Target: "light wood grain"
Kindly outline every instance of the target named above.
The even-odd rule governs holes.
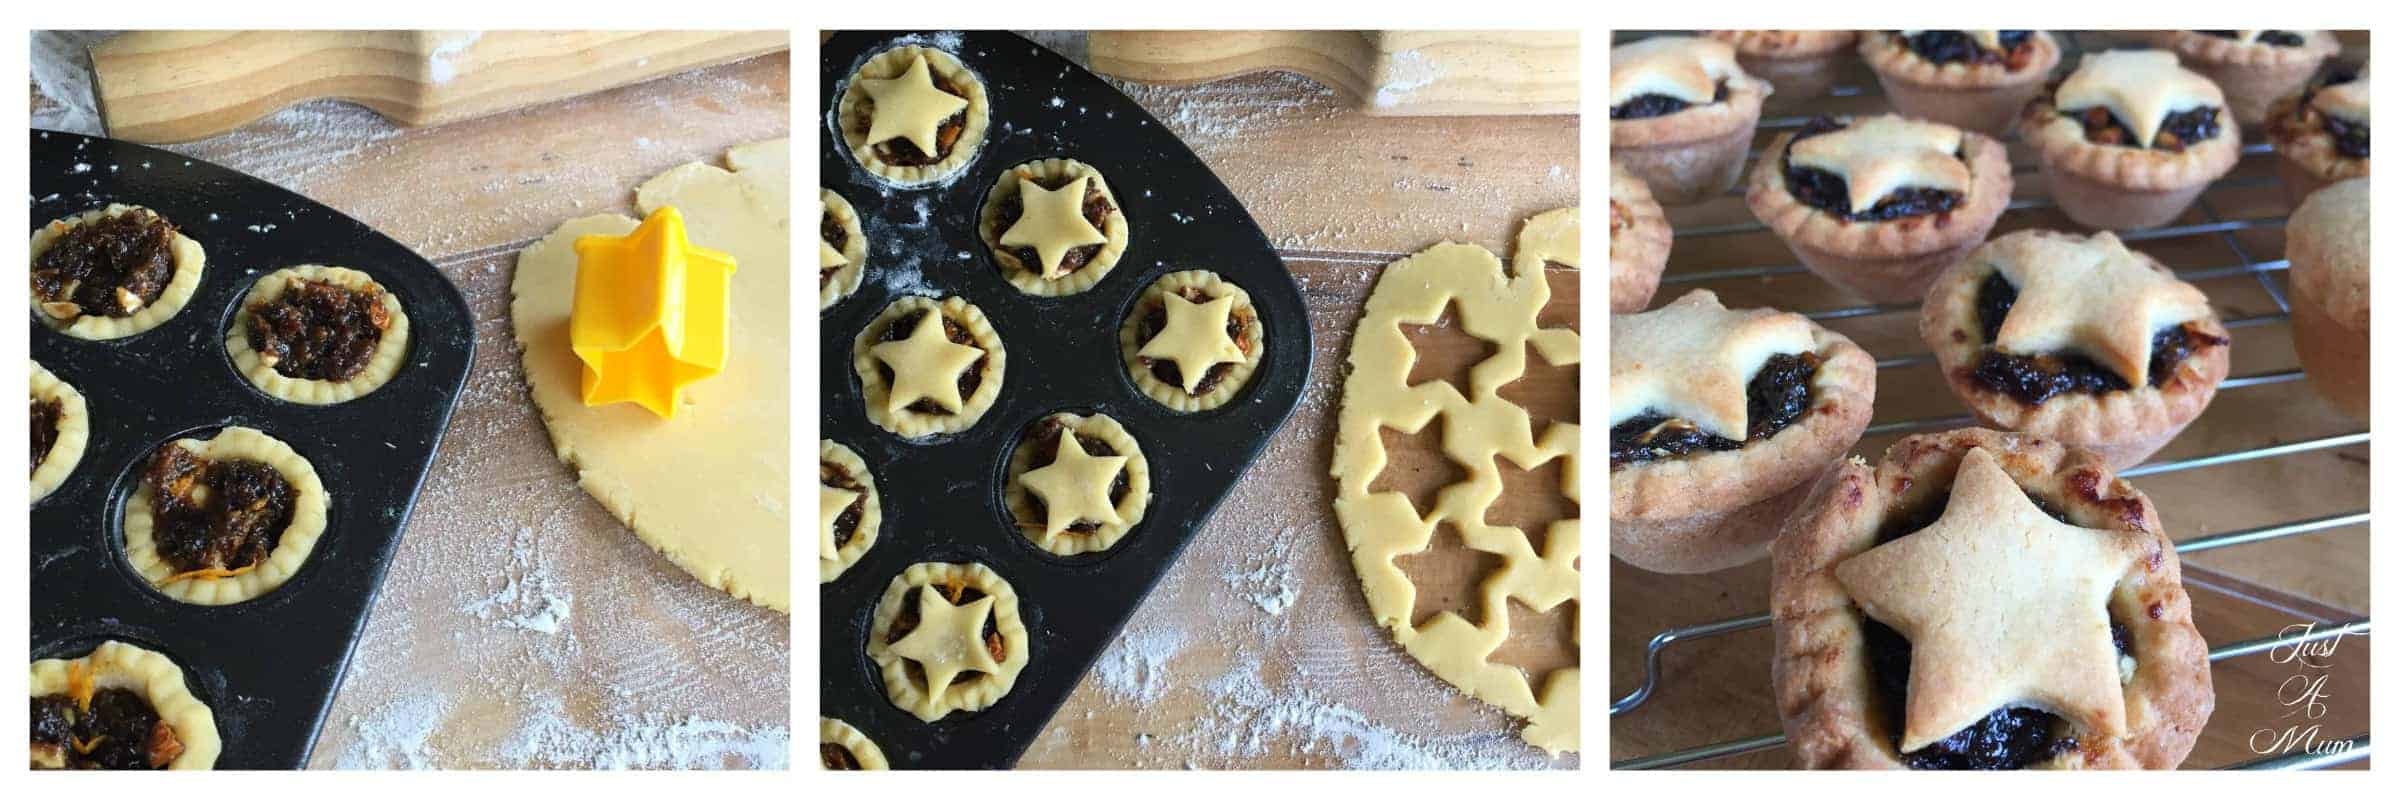
[[[1355,99],[1362,112],[1381,115],[1437,116],[1575,113],[1578,105],[1578,33],[1573,31],[1100,31],[1089,34],[1091,64],[1095,71],[1127,80],[1163,84],[1201,83],[1263,71],[1291,70],[1338,88]]]

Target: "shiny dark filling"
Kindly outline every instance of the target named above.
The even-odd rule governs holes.
[[[1813,405],[1814,380],[1823,360],[1815,353],[1779,354],[1771,357],[1747,383],[1747,438],[1737,441],[1705,432],[1691,422],[1650,410],[1611,427],[1610,469],[1706,451],[1722,452],[1739,449],[1748,443],[1767,439],[1799,421]]]
[[[1610,108],[1610,120],[1646,119],[1665,116],[1683,111],[1695,105],[1684,100],[1661,94],[1647,94],[1634,97]],[[1725,81],[1719,81],[1710,104],[1725,102],[1729,95],[1729,89]]]
[[[2071,352],[2030,355],[2007,354],[1989,346],[1997,337],[2001,325],[2017,298],[2017,288],[1995,270],[1979,287],[1976,306],[1985,347],[1970,368],[1970,378],[1980,387],[2006,395],[2026,405],[2036,405],[2064,393],[2099,393],[2132,389],[2129,381],[2084,354]],[[2163,328],[2153,334],[2149,367],[2149,386],[2164,387],[2184,361],[2206,347],[2226,345],[2227,340],[2203,331],[2190,322]]]
[[[61,757],[64,769],[140,770],[164,768],[183,752],[182,744],[141,694],[122,688],[99,688],[92,693],[88,709],[79,709],[74,699],[64,694],[52,694],[30,699],[31,742],[38,762],[47,749]]]
[[[837,517],[834,524],[836,547],[845,546],[855,535],[862,520],[868,497],[866,488],[859,482],[841,465],[820,461],[820,484],[854,492],[858,495]]]
[[[1949,30],[1929,30],[1902,37],[1906,46],[1919,57],[1938,64],[1966,63],[1971,64],[2007,64],[2013,70],[2030,54],[2032,31],[2026,30],[1999,31],[1998,40],[2003,49],[1998,52],[1987,50],[1965,31]]]
[[[30,403],[30,419],[31,469],[38,469],[47,459],[57,440],[60,419],[63,413],[63,404],[57,399],[31,398]]]
[[[918,611],[920,593],[929,590],[938,591],[951,605],[963,607],[986,596],[982,590],[959,583],[945,583],[926,586],[913,587],[900,598],[901,606],[886,636],[886,645],[898,642],[917,627],[921,621]],[[996,615],[986,617],[983,628],[983,639],[987,650],[995,662],[1004,662],[1007,656],[1006,645],[996,626]],[[905,663],[905,669],[910,679],[922,687],[926,679],[921,666],[912,660]],[[984,675],[981,671],[969,669],[960,671],[953,681],[954,686]]]
[[[2333,139],[2336,151],[2345,157],[2363,159],[2370,158],[2370,126],[2365,123],[2353,123],[2316,110],[2311,104],[2315,93],[2325,88],[2355,82],[2358,78],[2356,71],[2346,68],[2336,68],[2330,72],[2323,83],[2308,90],[2296,107],[2295,116],[2304,123],[2311,114],[2321,119],[2323,128]]]
[[[845,250],[850,238],[847,230],[831,212],[827,211],[821,215],[820,234],[823,241],[834,250],[839,251]],[[828,284],[839,268],[820,268],[820,289]]]
[[[1026,470],[1040,469],[1055,462],[1060,437],[1068,431],[1064,422],[1054,418],[1044,418],[1034,429],[1029,437],[1020,446],[1034,448]],[[1094,457],[1109,457],[1119,455],[1106,441],[1077,431],[1074,436],[1087,455]],[[1127,471],[1121,468],[1110,485],[1109,496],[1112,504],[1121,502],[1129,491]],[[1045,501],[1037,494],[1028,491],[1024,496],[1034,518],[1047,522],[1049,513]],[[1066,533],[1088,534],[1100,528],[1098,520],[1078,519],[1067,527]],[[1020,523],[1028,527],[1040,528],[1043,524],[1028,520]]]
[[[1229,315],[1225,328],[1226,333],[1247,355],[1256,345],[1244,335],[1255,321],[1253,309],[1237,305]],[[1170,360],[1139,357],[1139,361],[1144,364],[1158,381],[1180,390],[1184,386],[1178,364]],[[1150,304],[1138,329],[1139,340],[1147,343],[1166,328],[1166,313],[1163,302]],[[1190,394],[1195,397],[1207,395],[1219,386],[1235,365],[1229,362],[1214,364],[1206,371]],[[1177,291],[1183,298],[1192,303],[1204,304],[1215,299],[1197,287],[1186,287]]]
[[[156,301],[172,278],[176,266],[172,247],[175,228],[161,217],[134,211],[89,220],[65,230],[31,265],[31,289],[44,302],[69,302],[77,308],[73,315],[129,316]]]
[[[1965,201],[1962,193],[1924,187],[1904,187],[1888,194],[1869,209],[1854,211],[1851,207],[1846,179],[1829,171],[1815,168],[1794,166],[1791,162],[1791,147],[1786,147],[1782,167],[1787,188],[1794,197],[1805,204],[1850,221],[1884,221],[1922,215],[1947,213]],[[1800,141],[1846,128],[1847,124],[1834,118],[1821,116],[1812,120],[1795,134],[1791,144],[1796,146]]]
[[[862,767],[851,751],[845,747],[832,743],[820,743],[820,754],[824,768],[828,770],[843,771],[858,770]]]
[[[980,386],[989,355],[986,351],[976,362],[960,373],[956,383],[961,400],[972,397],[976,388]],[[881,338],[887,342],[904,340],[909,336],[927,313],[934,313],[929,310],[908,313],[892,321]],[[950,342],[983,350],[962,325],[944,315],[941,322],[945,338]],[[923,414],[948,416],[958,412],[943,406],[931,398],[920,398],[905,408]],[[877,365],[887,385],[895,381],[896,375],[888,364],[878,361]]]
[[[2039,764],[2079,749],[2079,744],[2063,718],[2032,708],[2001,708],[1943,740],[1899,757],[1909,768],[1923,770],[2016,770]],[[1886,625],[1862,614],[1860,620],[1881,719],[1896,748],[1902,735],[1913,647],[1903,635]],[[1938,520],[1948,501],[1946,492],[1925,507],[1897,517],[1878,533],[1878,546],[1916,532]],[[2130,631],[2122,624],[2111,619],[2111,639],[2119,657],[2130,656]],[[2037,507],[2060,522],[2070,522],[2057,507],[2039,496],[2027,494]]]
[[[1081,206],[1081,214],[1092,227],[1105,232],[1107,219],[1114,210],[1096,180],[1087,183]],[[1023,213],[1021,194],[1004,198],[994,213],[995,233],[1004,233],[1020,219]],[[1089,264],[1105,246],[1096,244],[1075,247],[1062,255],[1059,269],[1064,273],[1071,273]],[[1039,272],[1042,263],[1038,249],[1028,246],[1008,248],[1025,270]],[[1054,191],[1074,180],[1074,175],[1039,180],[1025,178],[1048,190]]]
[[[2218,119],[2220,109],[2216,107],[2201,107],[2169,114],[2162,121],[2149,149],[2168,152],[2181,152],[2190,146],[2213,138],[2221,133],[2222,127]],[[2083,127],[2085,139],[2092,144],[2140,148],[2133,132],[2105,106],[2078,110],[2064,110],[2060,112],[2075,118]]]
[[[296,491],[273,466],[247,459],[203,461],[182,446],[171,444],[159,449],[139,479],[149,490],[158,555],[179,573],[213,570],[232,572],[257,566],[273,551],[292,519]]]
[[[964,128],[966,108],[939,123],[936,139],[936,154],[926,154],[905,136],[871,145],[871,151],[885,164],[897,166],[923,166],[939,163],[951,153]],[[861,91],[854,125],[857,135],[863,138],[871,132],[876,103]],[[929,74],[934,85],[945,93],[963,98],[966,94],[941,74],[929,69]]]
[[[296,379],[342,381],[357,375],[371,362],[392,319],[380,289],[356,290],[324,281],[304,279],[290,282],[278,299],[249,308],[248,345],[279,374]]]
[[[2305,37],[2292,31],[2270,30],[2261,33],[2254,41],[2255,43],[2286,47],[2297,47],[2305,44]],[[2194,32],[2219,38],[2232,39],[2238,38],[2240,32],[2232,30],[2202,30]]]

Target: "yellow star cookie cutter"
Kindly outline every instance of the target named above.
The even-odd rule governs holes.
[[[656,210],[627,236],[585,235],[574,241],[578,264],[570,323],[570,346],[582,363],[581,400],[587,407],[630,401],[672,420],[684,389],[690,384],[722,372],[728,351],[730,279],[737,265],[731,254],[691,244],[680,212],[671,206]]]

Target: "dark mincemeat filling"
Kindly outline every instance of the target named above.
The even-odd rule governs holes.
[[[1814,405],[1814,379],[1824,360],[1815,353],[1779,354],[1771,357],[1748,382],[1747,395],[1748,438],[1737,441],[1705,432],[1688,421],[1649,411],[1611,427],[1610,461],[1611,469],[1703,451],[1730,451],[1770,437],[1796,423]]]
[[[297,491],[273,466],[247,458],[205,461],[178,444],[161,447],[139,478],[150,491],[157,554],[180,574],[204,570],[237,571],[258,565],[274,550],[293,516]]]
[[[1998,40],[2003,49],[1998,52],[1987,50],[1964,30],[1926,30],[1913,35],[1901,36],[1906,47],[1921,58],[1939,64],[1965,63],[1970,64],[2005,64],[2011,72],[2025,66],[2031,58],[2033,38],[2031,30],[2006,30],[1998,32]]]
[[[2083,354],[2070,352],[2030,355],[2007,354],[1990,347],[2017,297],[2017,289],[1995,270],[1979,287],[1976,306],[1985,348],[1969,368],[1971,381],[1984,389],[2001,393],[2027,405],[2037,405],[2059,394],[2121,391],[2131,388],[2131,382]],[[2148,385],[2163,388],[2184,361],[2206,347],[2226,345],[2226,339],[2205,332],[2190,322],[2159,329],[2152,338]]]
[[[2001,708],[1947,738],[1899,757],[1913,770],[2015,770],[2042,763],[2080,748],[2063,718],[2033,708]],[[1897,630],[1862,614],[1860,618],[1880,716],[1896,748],[1903,727],[1913,647]],[[1918,531],[1938,520],[1948,500],[1946,493],[1924,508],[1900,515],[1879,532],[1878,546]],[[2130,656],[2130,631],[2121,623],[2111,620],[2111,638],[2119,657]],[[2028,497],[2046,513],[2062,522],[2070,522],[2054,504],[2029,493]]]
[[[63,413],[63,403],[55,399],[31,398],[30,403],[30,417],[31,469],[38,469],[48,457],[58,437],[60,419]]]
[[[971,397],[982,382],[989,356],[988,351],[972,365],[961,372],[957,379],[958,392],[962,401]],[[921,310],[906,314],[892,321],[883,334],[882,340],[887,342],[905,340],[931,310]],[[962,325],[945,315],[941,321],[945,338],[952,343],[983,349]],[[931,398],[920,398],[906,408],[921,414],[949,416],[955,414],[956,410],[947,408]],[[877,365],[887,385],[895,381],[896,375],[890,366],[879,361]]]
[[[129,212],[87,220],[66,230],[33,262],[31,272],[32,290],[42,301],[72,303],[77,311],[66,316],[93,314],[119,318],[129,316],[156,301],[172,278],[176,266],[173,249],[174,227],[159,216],[137,212]],[[138,300],[128,308],[119,290]]]
[[[861,766],[853,753],[847,748],[841,745],[829,742],[820,744],[820,755],[824,768],[828,770],[843,771],[860,770]]]
[[[1647,94],[1634,97],[1610,109],[1610,120],[1644,119],[1666,116],[1685,110],[1695,105],[1684,100],[1661,94]],[[1730,94],[1726,83],[1720,79],[1710,104],[1725,102]]]
[[[1227,334],[1247,355],[1255,345],[1246,335],[1254,319],[1253,309],[1237,305],[1229,315],[1225,330]],[[1170,360],[1141,357],[1140,361],[1148,367],[1155,379],[1179,390],[1183,387],[1182,376],[1177,364]],[[1147,343],[1166,328],[1166,312],[1163,302],[1149,304],[1138,331],[1140,340]],[[1211,366],[1191,392],[1191,396],[1203,396],[1213,391],[1233,368],[1233,363],[1220,363]],[[1199,287],[1184,287],[1177,292],[1188,301],[1199,304],[1215,300]]]
[[[2370,158],[2370,125],[2363,123],[2353,123],[2316,110],[2311,104],[2315,93],[2325,88],[2350,83],[2359,79],[2356,71],[2348,68],[2336,68],[2330,72],[2324,82],[2308,90],[2296,105],[2294,114],[2299,122],[2306,123],[2311,116],[2319,117],[2323,129],[2333,138],[2336,151],[2345,157],[2363,159]]]
[[[52,694],[30,699],[30,739],[39,760],[45,747],[54,748],[66,769],[144,770],[165,768],[183,752],[182,743],[141,694],[122,688],[99,688],[92,693],[88,709],[78,709],[74,699],[64,694]]]
[[[888,165],[914,167],[935,164],[948,157],[963,132],[966,109],[957,112],[940,123],[937,132],[935,154],[926,154],[905,136],[870,145],[877,159]],[[858,112],[855,123],[856,134],[863,138],[871,132],[875,105],[873,99],[861,93]],[[967,95],[938,71],[928,71],[934,85],[944,93],[963,98]]]
[[[859,494],[837,517],[835,523],[835,542],[837,547],[844,546],[854,537],[862,521],[868,499],[866,487],[858,481],[842,465],[820,461],[820,483]]]
[[[1086,183],[1081,208],[1082,217],[1094,228],[1105,232],[1107,219],[1114,210],[1096,180]],[[995,234],[1004,233],[1023,216],[1022,194],[1005,197],[994,212]],[[1084,245],[1073,248],[1062,255],[1060,265],[1061,273],[1071,273],[1087,265],[1103,249],[1103,245]],[[1025,270],[1040,273],[1042,263],[1039,251],[1029,246],[1007,248]],[[1045,189],[1055,191],[1073,181],[1077,175],[1042,179],[1024,178],[1020,180],[1031,181]]]
[[[2261,33],[2254,41],[2255,43],[2286,47],[2297,47],[2305,44],[2305,37],[2292,31],[2270,30]],[[2194,32],[2219,38],[2232,39],[2238,38],[2240,32],[2232,30],[2200,30]]]
[[[844,251],[849,241],[849,232],[831,212],[827,211],[821,215],[820,231],[822,240],[836,251]],[[820,290],[829,283],[838,268],[820,268]]]
[[[293,379],[342,381],[350,379],[368,366],[392,320],[380,289],[356,290],[320,280],[300,279],[287,284],[280,298],[249,308],[248,343],[277,373]]]
[[[916,628],[920,621],[918,610],[921,591],[939,590],[944,598],[954,606],[965,606],[987,596],[981,589],[961,583],[944,583],[934,585],[913,587],[900,598],[901,605],[886,636],[886,645],[899,641]],[[986,617],[983,628],[983,639],[987,650],[995,662],[1005,661],[1007,656],[1006,643],[998,631],[995,614]],[[909,661],[904,665],[909,678],[920,686],[924,686],[925,676],[920,665],[913,661]],[[953,681],[953,685],[982,676],[982,672],[970,669],[961,671]]]
[[[1047,418],[1040,422],[1021,446],[1034,448],[1026,470],[1040,469],[1055,462],[1060,436],[1066,432],[1065,422],[1054,418]],[[1096,437],[1077,432],[1074,436],[1088,456],[1109,457],[1119,455],[1107,442]],[[1042,522],[1028,520],[1021,524],[1037,528],[1048,521],[1048,510],[1042,497],[1028,491],[1024,497],[1034,517]],[[1108,496],[1112,503],[1122,502],[1129,490],[1126,470],[1120,469],[1111,484]],[[1065,532],[1073,534],[1088,534],[1097,530],[1101,524],[1095,520],[1079,519],[1068,526]]]
[[[2181,152],[2190,146],[2215,138],[2222,130],[2218,107],[2202,107],[2172,113],[2165,117],[2149,149],[2168,152]],[[2140,147],[2133,132],[2105,106],[2078,110],[2062,110],[2061,113],[2074,117],[2083,128],[2085,139],[2092,144],[2110,146]]]
[[[1791,147],[1786,147],[1782,167],[1787,187],[1793,196],[1805,204],[1850,221],[1885,221],[1923,215],[1947,213],[1964,203],[1963,193],[1923,187],[1905,187],[1888,194],[1869,209],[1854,211],[1851,207],[1846,179],[1827,170],[1794,166],[1790,161]],[[1848,124],[1834,118],[1821,116],[1812,120],[1795,134],[1791,144],[1816,136],[1844,129]]]

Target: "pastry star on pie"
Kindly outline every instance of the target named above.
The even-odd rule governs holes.
[[[1874,302],[1898,304],[1920,300],[1927,284],[1943,269],[1982,242],[2008,204],[2014,187],[2005,148],[1992,138],[1947,125],[1890,115],[1855,119],[1817,117],[1797,131],[1779,136],[1751,175],[1746,200],[1755,216],[1777,233],[1810,270],[1838,286]]]
[[[1746,385],[1771,356],[1811,350],[1814,334],[1806,318],[1769,309],[1729,310],[1711,292],[1700,289],[1650,313],[1612,316],[1610,393],[1613,424],[1649,408],[1686,418],[1711,434],[1737,440],[1747,438],[1749,427]]]
[[[1076,178],[1056,190],[1047,189],[1030,181],[1022,182],[1019,190],[1024,214],[1000,236],[1001,245],[1015,247],[1031,247],[1037,251],[1040,261],[1040,274],[1045,278],[1056,278],[1067,274],[1060,266],[1068,251],[1077,247],[1109,243],[1109,237],[1085,219],[1082,209],[1089,176]]]
[[[1909,186],[1953,192],[1962,192],[1971,178],[1966,165],[1957,158],[1964,132],[1949,126],[1891,116],[1879,116],[1856,122],[1845,128],[1794,142],[1790,149],[1790,163],[1795,166],[1818,169],[1846,177],[1850,207],[1855,213],[1874,208],[1892,193]]]
[[[853,159],[865,171],[891,185],[918,186],[954,177],[967,167],[979,153],[990,119],[989,99],[982,81],[956,55],[931,47],[905,43],[879,52],[856,68],[840,91],[834,114],[834,123]]]
[[[2055,520],[2035,505],[1987,451],[1978,447],[1964,454],[1945,511],[1932,525],[1843,562],[1833,572],[1866,614],[1892,627],[1914,645],[1902,752],[1916,751],[1948,737],[2002,707],[2023,703],[2058,712],[2079,728],[2113,738],[2124,735],[2126,714],[2117,653],[2112,646],[2108,601],[2119,576],[2149,551],[2148,542],[2116,532],[2088,529]]]
[[[2131,127],[2134,141],[2143,148],[2155,147],[2160,128],[2170,115],[2195,109],[2223,106],[2223,94],[2212,82],[2181,68],[2174,54],[2162,51],[2110,51],[2087,56],[2081,67],[2058,87],[2055,100],[2060,109],[2086,109],[2105,106],[2123,124]]]
[[[885,693],[894,706],[925,722],[936,722],[955,712],[974,712],[988,708],[1008,693],[1030,658],[1030,636],[1019,613],[1019,599],[1010,583],[981,563],[915,563],[893,578],[876,604],[865,653],[877,666]]]
[[[846,509],[860,497],[861,493],[826,485],[820,484],[819,512],[820,516],[820,560],[836,558],[839,548],[837,522]]]
[[[2086,54],[2078,68],[2055,89],[2024,108],[2024,140],[2035,147],[2053,197],[2070,218],[2089,228],[2108,230],[2147,228],[2168,224],[2182,215],[2208,183],[2228,172],[2238,158],[2241,137],[2220,89],[2205,77],[2180,66],[2174,54],[2155,50],[2117,50]]]
[[[943,91],[935,85],[924,57],[920,55],[911,59],[906,70],[897,77],[889,79],[861,79],[858,87],[876,102],[875,112],[867,139],[871,145],[904,137],[922,153],[938,153],[938,131],[942,122],[968,107],[967,99]]]
[[[1735,185],[1764,100],[1776,88],[1743,72],[1732,46],[1720,41],[1684,36],[1657,36],[1613,47],[1610,53],[1610,160],[1644,182],[1660,204],[1679,205],[1700,202]]]
[[[959,297],[902,296],[888,305],[858,333],[852,344],[852,365],[860,386],[864,410],[871,423],[909,440],[973,428],[998,400],[1005,377],[1007,353],[999,334],[979,308]]]
[[[905,339],[874,345],[871,349],[873,356],[891,367],[894,377],[885,405],[886,413],[896,414],[922,398],[955,412],[963,408],[958,383],[959,375],[977,363],[985,354],[981,349],[951,342],[945,335],[943,321],[939,314],[929,313],[921,317],[910,334]]]
[[[1054,537],[1082,519],[1105,524],[1124,524],[1110,496],[1110,487],[1129,460],[1124,456],[1092,456],[1087,453],[1077,437],[1071,433],[1059,436],[1055,459],[1048,465],[1025,473],[1022,479],[1028,489],[1040,498],[1047,510],[1044,537]]]
[[[1179,371],[1184,391],[1195,393],[1204,375],[1216,364],[1242,362],[1248,356],[1226,330],[1236,299],[1230,295],[1216,297],[1205,303],[1195,303],[1178,294],[1168,293],[1162,298],[1166,321],[1164,329],[1142,346],[1138,353],[1141,357],[1173,362]]]
[[[2157,330],[2209,315],[2208,297],[2197,288],[2153,269],[2112,235],[2103,231],[2084,243],[2059,238],[2034,241],[2030,257],[1996,265],[1999,272],[2017,286],[2017,304],[2029,311],[2009,314],[2000,326],[1996,346],[2007,353],[2030,354],[2074,349],[2087,353],[2134,384],[2148,384],[2153,335]]]
[[[891,652],[918,664],[923,673],[926,694],[941,696],[961,673],[972,671],[989,675],[1000,672],[999,665],[987,648],[983,635],[985,624],[992,615],[995,599],[987,595],[962,605],[954,605],[939,593],[929,588],[918,592],[918,625],[904,637],[890,645]]]

